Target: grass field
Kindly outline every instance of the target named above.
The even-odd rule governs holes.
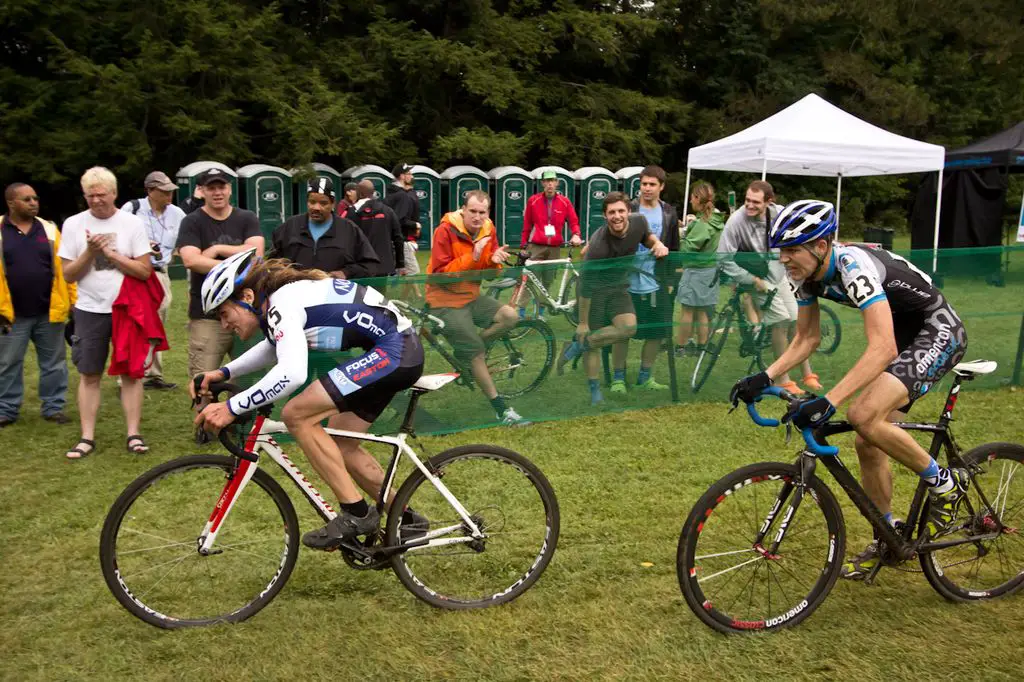
[[[794,630],[768,636],[723,637],[702,626],[684,605],[675,576],[675,552],[682,520],[709,484],[737,467],[757,460],[791,460],[796,446],[784,444],[782,432],[756,428],[741,411],[728,416],[725,403],[705,402],[572,418],[579,406],[561,391],[548,396],[550,414],[565,419],[521,429],[489,429],[421,439],[432,454],[462,443],[485,442],[505,446],[526,454],[547,474],[559,497],[563,531],[554,560],[535,587],[511,605],[461,614],[436,610],[416,600],[390,572],[353,572],[337,557],[303,549],[289,583],[271,605],[246,623],[182,632],[162,632],[135,619],[116,603],[103,583],[98,560],[99,532],[110,504],[131,480],[157,463],[193,452],[217,452],[218,446],[193,446],[185,390],[146,394],[143,431],[154,451],[143,458],[127,454],[113,379],[105,381],[96,455],[78,463],[65,461],[63,451],[75,443],[77,426],[54,426],[39,419],[33,356],[29,358],[27,399],[18,424],[0,431],[6,467],[0,488],[0,551],[4,569],[0,578],[0,678],[15,680],[94,679],[366,679],[868,679],[941,679],[1018,680],[1024,677],[1024,656],[1018,644],[1024,625],[1024,595],[968,606],[949,604],[937,595],[920,574],[885,570],[875,587],[841,582],[812,618]],[[995,440],[1024,441],[1024,391],[967,384],[957,408],[956,436],[964,448]],[[167,358],[169,379],[185,382],[183,292],[181,285],[169,329],[175,349]],[[427,411],[477,411],[480,394],[449,387],[422,402]],[[846,502],[848,549],[857,552],[871,536],[867,525]],[[934,419],[945,395],[946,383],[914,407],[918,419]],[[917,478],[902,469],[896,475],[897,507],[906,507]],[[303,532],[320,524],[310,509],[293,495]],[[971,333],[971,343],[1013,344],[1016,328],[1010,340]],[[1002,312],[979,291],[978,315]],[[839,437],[848,466],[856,468],[850,437]],[[308,475],[313,473],[293,444],[287,450]],[[736,374],[727,367],[722,382]]]

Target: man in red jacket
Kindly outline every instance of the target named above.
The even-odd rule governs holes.
[[[530,197],[525,208],[521,245],[529,251],[532,260],[553,260],[561,257],[561,246],[564,240],[564,230],[567,223],[572,233],[569,243],[574,246],[580,245],[582,242],[578,216],[570,200],[557,192],[558,180],[556,173],[549,170],[543,172],[541,176],[543,191]],[[554,268],[545,268],[539,273],[546,289],[550,289],[555,273]],[[525,316],[525,307],[520,307],[519,314],[521,318]],[[525,306],[525,296],[520,305]]]

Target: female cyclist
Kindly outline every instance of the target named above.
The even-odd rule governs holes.
[[[376,290],[347,280],[335,279],[320,270],[296,270],[288,260],[259,261],[253,248],[226,259],[207,274],[200,293],[204,312],[217,314],[223,327],[245,340],[261,329],[265,339],[222,368],[202,375],[201,393],[207,393],[209,384],[248,374],[277,361],[258,383],[222,403],[211,403],[196,417],[196,423],[214,430],[223,429],[244,413],[289,396],[306,381],[309,371],[309,351],[338,351],[356,347],[366,351],[361,357],[343,362],[286,403],[281,417],[311,463],[339,499],[342,512],[324,527],[303,535],[304,545],[319,550],[335,550],[342,542],[378,530],[380,519],[376,508],[368,505],[354,483],[376,497],[385,477],[379,463],[355,440],[330,437],[319,423],[327,417],[332,428],[364,433],[397,393],[411,387],[423,373],[424,352],[410,321]],[[402,522],[419,523],[420,519],[408,509]]]

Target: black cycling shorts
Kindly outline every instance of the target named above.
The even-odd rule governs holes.
[[[343,362],[319,379],[340,413],[351,412],[360,418],[371,423],[377,419],[397,393],[410,388],[422,375],[424,363],[424,352],[418,336],[412,331],[400,334],[396,333],[383,337],[376,346],[360,357]]]
[[[907,412],[914,401],[921,397],[962,359],[967,349],[967,338],[966,331],[960,319],[952,308],[945,304],[935,310],[926,312],[922,323],[913,325],[901,324],[895,331],[900,353],[886,370],[907,387],[910,402],[899,411]]]

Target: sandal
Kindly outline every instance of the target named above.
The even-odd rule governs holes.
[[[73,460],[79,460],[89,456],[95,451],[95,441],[93,440],[81,438],[73,449],[66,451],[66,459]],[[89,450],[82,450],[82,445],[88,446]],[[72,455],[71,453],[77,453],[76,455]]]
[[[813,391],[821,391],[823,387],[820,381],[820,376],[816,373],[809,373],[803,377],[802,382],[805,386]]]
[[[126,443],[128,452],[132,454],[140,455],[148,453],[149,449],[141,435],[131,435],[127,437]],[[138,442],[134,446],[133,442]]]
[[[800,397],[807,393],[797,385],[795,381],[789,381],[781,384],[777,384],[778,387],[791,393],[793,396]]]

